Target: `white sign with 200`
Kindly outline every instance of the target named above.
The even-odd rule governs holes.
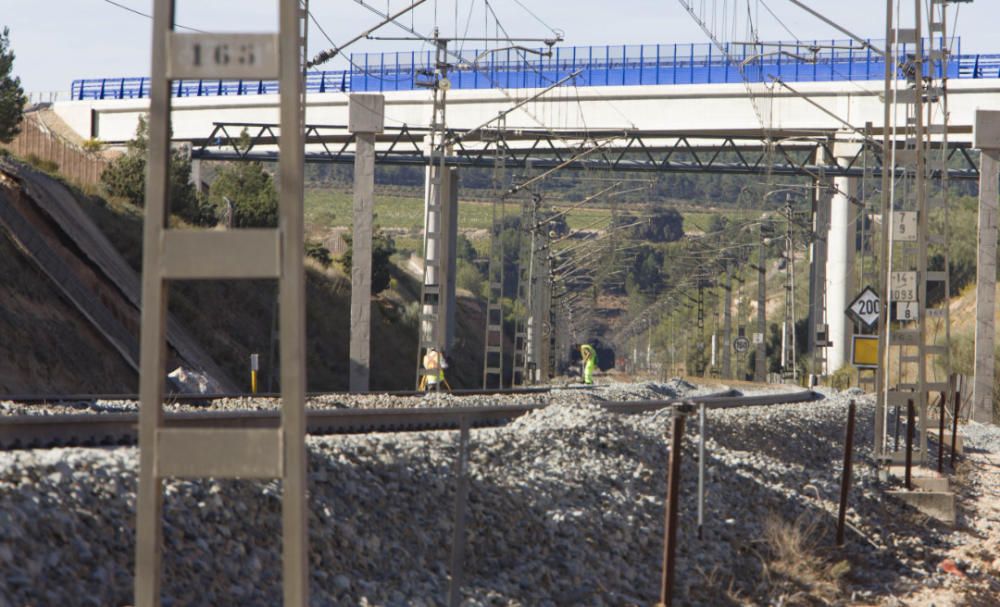
[[[874,328],[878,321],[880,314],[880,300],[878,296],[871,287],[866,287],[854,300],[848,307],[847,313],[869,328]]]

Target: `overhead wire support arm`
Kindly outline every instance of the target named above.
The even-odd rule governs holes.
[[[575,71],[534,95],[522,100],[479,125],[460,134],[454,135],[447,139],[451,142],[457,143],[479,132],[494,122],[504,119],[510,114],[528,103],[538,99],[554,89],[579,76],[584,71],[581,69]]]
[[[376,25],[366,30],[343,44],[319,53],[310,61],[306,65],[307,68],[311,68],[326,62],[332,59],[344,49],[358,41],[369,37],[374,32],[388,24],[427,1],[428,0],[415,0],[412,4],[407,7],[400,10],[394,14],[384,16],[382,21]]]
[[[882,57],[886,55],[885,51],[873,45],[868,41],[858,36],[824,15],[798,0],[787,0],[820,20],[844,34],[868,49]]]
[[[603,195],[620,186],[623,182],[617,181],[610,186],[592,195],[587,197],[581,201],[553,215],[546,218],[546,221],[551,221],[565,215],[571,211],[580,208],[593,200]],[[642,190],[646,188],[638,188]]]
[[[522,184],[512,186],[505,195],[512,195],[531,186],[533,184],[544,179],[550,175],[591,154],[606,147],[619,138],[612,137],[589,149],[584,150],[575,154],[570,158],[549,170],[529,180]]]

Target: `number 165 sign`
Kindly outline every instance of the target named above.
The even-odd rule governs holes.
[[[175,33],[169,34],[167,48],[167,77],[172,80],[193,79],[251,79],[255,80],[274,79],[279,77],[278,39],[276,34],[242,33]]]

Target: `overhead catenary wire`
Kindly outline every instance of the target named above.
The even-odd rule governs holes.
[[[149,19],[154,17],[150,14],[146,13],[133,8],[115,1],[116,0],[103,0],[104,2],[132,13]],[[172,26],[177,29],[181,29],[198,33],[205,33],[207,31],[176,23]]]
[[[428,0],[414,0],[410,5],[394,14],[386,17],[383,21],[359,34],[339,46],[331,42],[332,48],[321,52],[306,64],[307,68],[314,67],[331,59],[341,53],[343,49],[360,40],[365,38],[390,22],[413,10],[418,6],[426,2]],[[327,40],[331,39],[310,11],[309,16],[313,22]],[[353,61],[347,60],[353,65]]]

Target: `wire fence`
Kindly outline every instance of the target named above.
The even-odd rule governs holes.
[[[882,80],[884,73],[884,58],[875,51],[848,40],[815,40],[809,41],[762,43],[730,43],[721,49],[711,44],[614,45],[544,48],[529,51],[508,48],[495,51],[473,50],[463,52],[463,61],[448,75],[453,89],[543,88],[577,71],[576,86],[618,86],[671,85],[752,82],[769,82],[777,77],[787,82],[820,82]],[[350,54],[351,70],[313,71],[306,74],[307,93],[409,91],[426,87],[435,79],[433,51]],[[70,93],[73,100],[134,99],[149,97],[150,80],[146,76],[73,80]],[[274,80],[177,80],[171,84],[174,97],[229,96],[277,94],[278,82]],[[961,54],[960,39],[946,69],[948,78],[1000,78],[1000,54]],[[903,47],[899,56],[904,63],[911,51]],[[868,40],[869,45],[883,46],[880,40]]]

